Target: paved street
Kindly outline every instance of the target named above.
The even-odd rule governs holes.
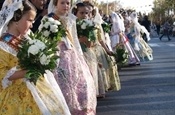
[[[167,40],[167,38],[163,38],[161,42],[158,38],[152,38],[152,40],[148,42],[152,48],[154,52],[153,54],[154,58],[154,60],[150,62],[143,63],[139,66],[133,67],[126,67],[119,71],[121,81],[122,89],[118,92],[108,92],[106,98],[102,99],[98,99],[97,114],[98,115],[175,115],[175,38],[174,38],[170,41]]]

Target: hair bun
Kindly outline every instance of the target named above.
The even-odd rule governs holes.
[[[15,22],[20,20],[22,16],[22,14],[23,14],[21,9],[19,9],[14,12],[14,16],[13,16],[12,20],[15,21]]]

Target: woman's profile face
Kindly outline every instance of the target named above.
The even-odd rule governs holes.
[[[93,7],[90,6],[88,7],[89,13],[88,15],[90,19],[93,18],[92,11],[93,13]]]
[[[57,0],[57,6],[56,4],[57,11],[59,14],[60,15],[64,15],[68,13],[70,8],[70,0]]]
[[[22,16],[22,18],[17,22],[18,26],[17,24],[18,27],[17,28],[20,35],[25,35],[30,28],[32,28],[32,25],[34,21],[36,14],[37,13],[33,10],[31,10],[27,12]]]

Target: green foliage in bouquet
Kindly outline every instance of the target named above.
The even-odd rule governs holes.
[[[63,28],[62,30],[59,22],[54,23],[52,19],[49,19],[45,18],[44,20],[46,21],[41,25],[40,25],[39,29],[40,30],[33,34],[32,32],[29,36],[31,38],[21,42],[19,51],[17,55],[19,62],[20,67],[25,70],[27,70],[27,72],[25,76],[30,82],[36,83],[39,77],[43,76],[45,72],[45,70],[51,70],[51,71],[57,67],[56,62],[59,57],[57,54],[58,50],[57,45],[61,38],[62,37],[66,35],[66,32]],[[49,23],[49,27],[48,25]]]
[[[87,37],[88,41],[95,41],[96,40],[95,31],[94,30],[98,28],[94,26],[96,25],[93,23],[93,21],[85,19],[81,19],[83,20],[77,20],[76,27],[77,25],[77,32],[79,37],[82,36],[83,36]]]
[[[102,27],[104,32],[107,33],[109,33],[111,30],[111,25],[105,22],[101,24]]]
[[[123,65],[127,62],[128,58],[128,53],[125,49],[121,47],[117,47],[116,49],[116,53],[114,54],[116,61],[118,65]]]

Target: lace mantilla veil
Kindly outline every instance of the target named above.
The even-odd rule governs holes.
[[[82,2],[82,0],[77,0],[72,6],[70,9],[69,13],[68,14],[69,19],[73,21],[70,22],[72,22],[72,26],[74,26],[70,29],[71,31],[71,33],[74,40],[74,45],[79,53],[82,55],[83,55],[83,52],[81,48],[80,43],[78,39],[78,37],[76,25],[76,21],[77,17],[73,14],[72,15],[72,10],[76,5],[78,3]]]
[[[99,12],[99,9],[96,7],[94,7],[95,13],[95,15],[93,19],[92,18],[93,21],[99,28],[101,40],[105,43],[105,34],[101,25],[103,22],[103,20]]]
[[[120,20],[120,19],[118,15],[114,12],[113,12],[110,14],[112,22],[112,27],[113,33],[120,33],[122,31],[120,27],[120,22],[119,24]]]
[[[2,34],[6,32],[8,28],[8,24],[9,22],[13,17],[15,11],[19,9],[23,9],[22,1],[24,0],[5,0],[3,4],[2,9],[0,11],[0,36],[1,38]],[[17,52],[12,48],[5,43],[3,42],[0,43],[0,48],[1,48],[7,52],[15,56],[16,56]]]
[[[22,1],[24,0],[5,0],[2,8],[0,12],[0,35],[1,37],[2,33],[6,32],[7,28],[7,26],[9,22],[12,18],[14,14],[15,11],[19,9],[22,9],[23,8]]]
[[[132,21],[139,30],[143,33],[145,33],[148,41],[152,38],[150,38],[150,33],[148,32],[144,26],[140,25],[138,21],[137,14],[138,13],[134,12],[132,13],[131,13],[130,17]],[[139,34],[140,34],[140,33],[139,32]],[[138,36],[139,36],[139,35],[138,34]]]

